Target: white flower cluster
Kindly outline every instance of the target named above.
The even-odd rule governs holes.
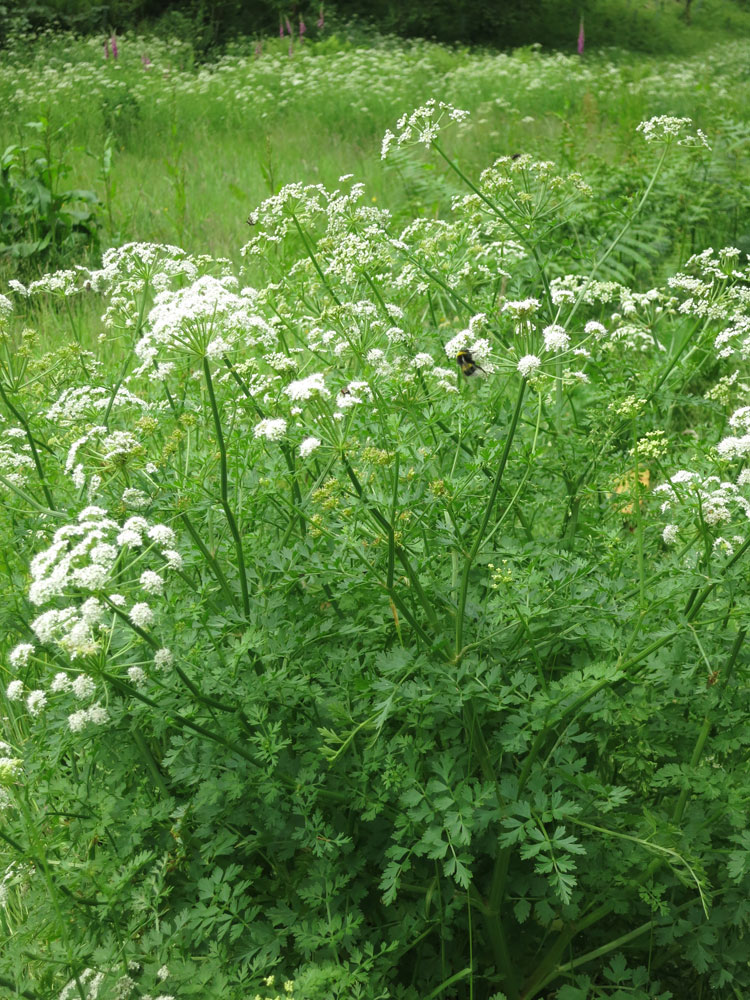
[[[71,732],[76,733],[81,731],[89,725],[94,725],[98,726],[105,725],[109,720],[109,712],[98,702],[86,709],[76,711],[68,716],[68,725]]]
[[[738,531],[745,531],[750,514],[750,501],[743,495],[743,491],[750,483],[750,472],[741,473],[736,482],[722,481],[716,476],[703,476],[689,470],[679,470],[666,482],[655,487],[654,494],[665,496],[660,508],[662,513],[669,513],[674,521],[664,528],[662,536],[666,544],[673,544],[677,539],[681,524],[673,522],[686,522],[714,529],[721,525],[736,524]],[[731,542],[741,544],[744,539],[740,536],[734,536]],[[722,552],[727,550],[719,546]]]
[[[287,428],[287,421],[283,418],[263,418],[255,427],[253,432],[255,438],[264,438],[270,441],[280,440],[285,436]]]
[[[404,115],[397,122],[395,135],[390,129],[385,132],[381,147],[381,159],[386,159],[393,144],[399,147],[416,142],[431,147],[441,130],[441,125],[446,116],[450,122],[464,122],[468,117],[470,112],[455,107],[442,101],[438,102],[434,99],[429,99],[425,104]]]
[[[81,602],[75,600],[65,608],[56,607],[42,613],[31,625],[40,642],[59,645],[72,659],[92,654],[99,648],[102,635],[109,629],[102,623],[108,608],[102,599],[126,612],[127,600],[120,594],[106,595],[112,584],[123,576],[127,579],[126,569],[129,563],[157,549],[160,570],[179,569],[182,563],[180,554],[174,549],[175,532],[166,525],[149,523],[145,518],[137,515],[129,518],[122,524],[112,519],[100,507],[88,507],[81,512],[76,522],[58,529],[54,534],[51,545],[32,559],[29,598],[33,604],[43,605],[72,591],[88,591],[93,595]],[[128,615],[132,622],[142,628],[150,626],[154,619],[153,611],[138,592]],[[140,591],[148,595],[161,595],[164,585],[163,575],[153,569],[143,569],[139,575]],[[30,655],[24,650],[16,656]]]
[[[471,327],[461,331],[448,341],[445,345],[445,355],[455,363],[457,355],[461,350],[469,351],[474,361],[484,369],[486,373],[490,374],[495,371],[495,367],[489,360],[491,353],[491,347],[487,338],[477,337]]]
[[[339,195],[338,191],[329,193],[323,185],[305,185],[296,182],[283,186],[278,193],[263,201],[250,215],[247,221],[250,226],[259,231],[241,250],[242,256],[258,256],[264,254],[271,245],[280,245],[289,233],[297,233],[297,224],[308,224],[324,213],[330,201]]]
[[[191,355],[198,358],[219,356],[230,351],[242,340],[244,348],[260,344],[269,349],[276,343],[276,335],[272,326],[254,311],[255,290],[250,288],[238,289],[237,279],[230,275],[219,278],[207,274],[198,278],[187,287],[160,291],[149,314],[145,333],[135,347],[135,352],[142,363],[135,374],[148,373],[164,351],[172,356]]]
[[[593,193],[591,188],[577,171],[562,175],[557,164],[550,160],[535,160],[531,154],[521,153],[514,156],[504,156],[497,158],[491,166],[481,172],[479,186],[483,194],[490,200],[500,200],[508,194],[516,201],[525,205],[533,215],[535,205],[548,207],[551,196],[575,193],[590,197]],[[486,211],[478,195],[470,195],[463,198],[464,204]]]
[[[694,135],[686,131],[693,123],[689,117],[676,117],[661,115],[642,122],[637,126],[636,131],[641,132],[646,142],[671,142],[677,138],[677,145],[710,148],[707,138],[701,130],[697,129]]]
[[[96,972],[88,967],[76,977],[67,983],[59,995],[58,1000],[77,1000],[80,996],[83,988],[85,1000],[97,1000],[101,986],[106,976],[103,972]]]
[[[14,669],[18,669],[27,665],[32,654],[35,648],[31,643],[21,643],[14,648],[9,655],[9,660],[11,665]]]
[[[192,257],[185,251],[175,245],[137,242],[131,242],[106,250],[103,255],[101,268],[89,271],[80,268],[84,282],[97,292],[106,293],[114,300],[132,298],[134,294],[140,294],[148,285],[157,290],[169,287],[176,281],[194,281],[199,275],[206,262]]]
[[[83,462],[76,461],[82,448],[86,453],[86,464],[96,469],[100,472],[129,464],[132,459],[142,456],[144,451],[143,445],[137,435],[129,431],[121,430],[110,430],[103,426],[93,426],[71,444],[66,458],[65,471],[72,479],[75,486],[79,489],[83,489],[89,480],[90,491],[94,492],[100,482],[98,472],[88,480]]]
[[[523,378],[529,378],[533,376],[540,367],[542,363],[540,358],[534,355],[524,355],[518,362],[517,369]]]
[[[20,487],[24,485],[28,472],[34,469],[34,463],[30,448],[23,428],[5,428],[0,435],[0,474],[13,486]],[[0,483],[0,491],[7,488],[5,483]]]
[[[508,314],[514,320],[518,322],[525,323],[533,317],[540,307],[540,301],[532,297],[528,297],[522,300],[506,300],[503,305],[503,312]]]
[[[340,411],[372,400],[372,391],[368,383],[362,380],[352,380],[337,394],[336,405]],[[430,355],[417,355],[414,359],[414,363],[417,368],[432,367],[435,363]]]
[[[331,394],[325,384],[324,375],[321,373],[313,373],[305,378],[290,382],[284,389],[285,394],[293,401],[304,401],[309,399],[314,395],[327,397]]]
[[[72,681],[67,673],[61,671],[55,675],[49,687],[49,694],[57,696],[71,693],[77,701],[91,701],[96,692],[96,682],[86,673],[77,674]],[[77,710],[68,716],[68,726],[71,732],[79,732],[89,724],[104,725],[109,719],[108,711],[98,702],[97,702],[83,709]],[[26,710],[33,717],[39,716],[48,706],[48,693],[41,689],[36,689],[29,692],[25,699]],[[17,678],[9,684],[6,690],[6,698],[12,702],[20,702],[24,695],[24,683]]]
[[[0,756],[0,786],[11,784],[14,780],[20,776],[23,763],[21,759],[7,756]]]
[[[307,436],[301,443],[299,447],[299,454],[301,458],[306,458],[316,450],[322,444],[321,440],[313,436]]]
[[[46,418],[51,421],[65,426],[77,423],[84,419],[95,419],[97,414],[105,411],[108,407],[112,410],[130,407],[143,413],[163,409],[165,404],[149,403],[130,392],[126,387],[120,386],[112,399],[112,390],[99,386],[70,387],[63,391],[56,401],[47,411]]]
[[[743,406],[733,412],[729,419],[729,425],[733,430],[743,432],[738,435],[725,436],[716,446],[716,450],[719,457],[724,460],[745,459],[750,453],[750,406]]]
[[[570,337],[563,327],[557,324],[553,324],[544,328],[543,332],[544,350],[550,352],[562,352],[567,350],[570,345]]]

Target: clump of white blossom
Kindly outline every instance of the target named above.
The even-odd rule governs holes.
[[[239,288],[237,279],[230,274],[218,278],[206,273],[184,288],[166,289],[158,293],[148,316],[144,334],[135,346],[135,352],[141,363],[135,374],[148,373],[159,360],[191,356],[195,359],[218,358],[240,346],[246,349],[259,343],[269,349],[277,342],[274,328],[254,308],[257,293],[251,288]]]
[[[541,366],[542,363],[540,358],[534,355],[525,355],[518,361],[517,368],[518,372],[525,378],[529,378],[535,374]]]
[[[255,438],[265,438],[266,440],[273,441],[281,440],[285,436],[287,429],[287,421],[283,418],[263,418],[254,428],[253,433]]]
[[[312,436],[307,436],[301,443],[299,447],[299,454],[301,458],[308,458],[322,443],[319,438]]]
[[[40,643],[58,646],[73,660],[95,654],[114,626],[113,608],[139,628],[148,628],[156,621],[153,607],[142,599],[144,592],[151,597],[161,597],[165,583],[164,573],[181,566],[181,555],[174,549],[175,533],[168,525],[152,523],[138,514],[121,523],[110,518],[102,508],[91,506],[82,511],[75,522],[57,529],[48,548],[32,559],[29,598],[33,604],[42,605],[55,601],[55,606],[41,613],[30,625]],[[92,695],[91,680],[80,674],[71,684],[77,698]],[[127,568],[131,562],[143,566],[144,560],[152,566],[141,569],[136,584]],[[31,654],[24,645],[15,656],[19,661]],[[128,596],[115,590],[130,592],[131,605],[128,611]],[[59,601],[66,598],[69,603],[62,608]],[[81,597],[81,591],[88,592],[89,597]]]
[[[710,148],[707,138],[699,128],[693,133],[686,131],[694,124],[689,117],[677,117],[662,115],[641,122],[635,130],[641,133],[646,141],[662,143],[676,140],[678,145]]]
[[[683,528],[689,526],[692,530],[707,531],[714,536],[713,541],[715,551],[730,555],[729,548],[744,541],[744,535],[738,533],[747,531],[747,523],[750,518],[750,500],[746,495],[750,481],[750,474],[747,470],[739,474],[735,481],[723,480],[715,475],[705,475],[685,468],[673,474],[667,481],[656,486],[653,493],[662,499],[660,509],[662,514],[669,515],[670,521],[663,530],[662,537],[666,544],[674,544]],[[720,536],[714,535],[718,529],[733,528],[738,532],[727,544],[716,544]]]
[[[469,111],[458,109],[448,103],[431,98],[423,105],[401,116],[396,124],[396,132],[387,129],[381,144],[381,159],[386,159],[393,145],[399,148],[411,144],[419,143],[429,147],[435,142],[443,126],[443,121],[462,123],[469,117]]]

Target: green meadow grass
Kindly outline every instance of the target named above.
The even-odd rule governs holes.
[[[708,211],[697,227],[694,245],[748,237],[747,198],[742,181],[747,169],[747,135],[744,118],[749,89],[741,70],[747,48],[728,40],[684,59],[657,59],[614,50],[577,56],[542,55],[532,49],[509,55],[387,40],[362,48],[331,38],[315,45],[295,46],[292,58],[279,40],[266,41],[257,59],[250,44],[208,66],[196,67],[186,46],[127,36],[120,39],[118,61],[105,61],[100,43],[60,38],[6,57],[5,72],[0,77],[0,142],[6,146],[29,138],[23,123],[46,118],[52,127],[66,126],[61,143],[72,168],[68,185],[104,193],[100,173],[105,142],[112,142],[112,214],[105,217],[104,245],[125,240],[174,241],[192,251],[234,257],[247,236],[246,215],[260,200],[292,180],[334,186],[342,173],[352,173],[367,185],[368,196],[398,215],[445,212],[454,184],[438,166],[441,184],[434,184],[435,165],[384,166],[377,157],[381,136],[393,117],[434,95],[472,111],[472,126],[453,151],[467,169],[476,170],[495,156],[523,152],[587,170],[615,168],[638,179],[640,150],[633,130],[639,121],[658,113],[686,115],[712,134],[716,167],[724,170],[742,222]]]

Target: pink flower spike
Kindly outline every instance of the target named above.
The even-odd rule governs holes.
[[[292,36],[292,30],[290,22],[288,16],[285,20],[286,30],[290,37]]]
[[[299,35],[301,39],[303,37],[307,30],[304,20],[300,19],[299,26]]]
[[[584,28],[584,20],[582,15],[580,19],[579,32],[577,42],[577,51],[580,57],[582,54],[583,56],[585,39]]]
[[[284,37],[284,27],[282,21],[280,17],[279,37],[282,38]]]
[[[324,9],[321,4],[319,18],[317,22],[317,27],[322,30],[324,27]]]
[[[117,44],[116,35],[114,32],[111,38],[111,45],[113,58],[117,61],[118,55],[118,49]]]
[[[152,61],[150,59],[147,54],[142,54],[141,59],[143,67],[146,70],[150,69],[152,65]]]

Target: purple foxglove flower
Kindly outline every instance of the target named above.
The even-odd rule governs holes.
[[[300,19],[299,26],[299,35],[301,39],[302,39],[307,30],[304,20]]]
[[[322,30],[324,27],[324,9],[322,4],[320,10],[319,17],[317,23],[317,27]]]
[[[118,55],[118,50],[117,43],[116,34],[111,35],[111,45],[113,58],[117,61]]]
[[[147,54],[142,54],[141,59],[144,70],[148,70],[152,66],[152,62]]]
[[[584,30],[584,20],[582,15],[580,21],[578,37],[577,42],[577,51],[579,56],[583,54],[584,50],[585,37]]]

